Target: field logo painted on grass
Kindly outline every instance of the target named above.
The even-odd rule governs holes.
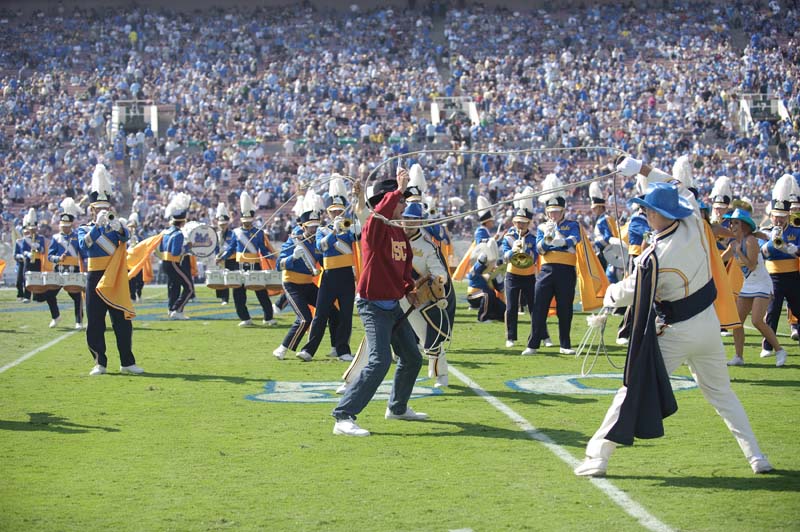
[[[529,393],[555,395],[614,395],[619,386],[612,388],[604,386],[593,387],[589,381],[593,379],[616,380],[622,385],[623,374],[613,373],[604,373],[602,374],[592,374],[584,376],[574,374],[562,375],[551,375],[528,377],[509,381],[505,384],[514,390]],[[674,392],[692,389],[698,387],[691,377],[673,376],[670,379]]]
[[[340,386],[342,382],[299,382],[267,381],[264,387],[264,392],[258,394],[245,396],[247,400],[266,402],[301,403],[337,403],[342,396],[335,394],[335,390]],[[413,399],[442,394],[442,391],[431,387],[415,385],[411,398]],[[379,387],[373,399],[388,400],[391,391],[392,381],[384,381]]]

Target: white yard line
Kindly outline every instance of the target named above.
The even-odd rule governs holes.
[[[523,417],[501,401],[487,392],[463,373],[449,364],[449,373],[454,375],[477,394],[510,419],[526,433],[528,437],[539,442],[543,445],[573,470],[581,462],[571,455],[566,449],[538,430]],[[659,520],[638,503],[630,498],[627,494],[612,484],[609,480],[602,478],[580,479],[576,477],[576,481],[590,481],[624,511],[638,521],[643,527],[653,531],[673,531],[671,527]]]
[[[47,349],[55,345],[65,339],[73,335],[79,331],[75,330],[75,331],[68,332],[44,345],[37,348],[27,353],[16,360],[0,367],[0,373],[2,373],[9,369],[18,365],[42,351]]]

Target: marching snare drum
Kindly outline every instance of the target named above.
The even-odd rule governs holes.
[[[62,272],[61,275],[62,281],[62,285],[65,291],[72,294],[85,291],[86,281],[86,274],[81,272]]]
[[[236,270],[224,270],[224,282],[226,288],[238,288],[242,286],[244,281],[243,272]]]
[[[206,273],[206,286],[211,289],[216,290],[225,289],[227,286],[225,282],[225,270],[208,270]]]
[[[190,253],[199,258],[207,258],[214,255],[218,241],[216,231],[209,225],[195,221],[191,221],[186,223],[182,230],[186,243],[191,243]]]
[[[55,290],[61,287],[61,276],[56,272],[41,272],[29,271],[25,273],[26,289],[33,294],[41,294],[51,290]]]
[[[267,290],[283,290],[282,281],[282,275],[280,271],[274,270],[267,270],[263,272],[266,276],[265,286]]]
[[[251,271],[244,272],[244,285],[245,289],[257,291],[266,289],[267,271],[253,270]]]

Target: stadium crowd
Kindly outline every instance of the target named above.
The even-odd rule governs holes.
[[[460,10],[450,7],[442,19],[427,8],[332,12],[297,7],[211,10],[184,13],[136,8],[99,10],[55,7],[46,12],[0,12],[0,92],[0,188],[2,192],[2,237],[6,242],[29,206],[38,209],[40,220],[55,227],[58,201],[69,195],[84,203],[92,170],[99,160],[108,163],[120,193],[139,215],[143,237],[165,227],[164,207],[175,194],[187,191],[193,199],[191,218],[208,222],[218,201],[234,205],[242,190],[251,193],[273,240],[284,240],[293,220],[288,208],[267,219],[304,184],[336,171],[362,180],[390,156],[421,150],[443,150],[410,157],[403,164],[422,163],[428,180],[428,194],[440,214],[450,214],[474,207],[477,194],[499,201],[553,171],[568,183],[610,172],[607,165],[621,149],[657,167],[669,168],[679,155],[691,154],[700,196],[708,195],[717,176],[731,176],[735,194],[763,206],[777,178],[788,171],[800,179],[800,58],[795,35],[800,24],[797,10],[763,2],[684,2],[644,9],[608,6],[559,11],[518,12],[475,6]],[[115,132],[111,106],[118,100],[146,100],[175,107],[175,120],[166,131]],[[738,100],[749,92],[781,99],[791,118],[746,125]],[[474,124],[461,112],[432,125],[429,105],[436,97],[472,97],[481,119]],[[574,189],[571,205],[589,223],[586,189]],[[451,223],[452,235],[472,235],[476,222],[472,216]],[[618,181],[617,195],[630,196],[634,183]],[[507,149],[545,149],[497,155]],[[609,181],[605,193],[615,193]]]

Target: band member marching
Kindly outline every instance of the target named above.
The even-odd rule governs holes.
[[[37,234],[37,228],[38,222],[36,212],[32,207],[23,219],[23,226],[29,230],[29,236],[23,239],[22,251],[22,255],[24,259],[24,272],[42,272],[48,269],[46,265],[47,259],[47,249],[45,245],[45,238],[41,235]],[[31,293],[26,286],[25,297],[30,300],[47,303],[51,316],[50,328],[54,328],[60,320],[60,313],[57,302],[57,296],[58,290],[48,290],[44,292],[31,295]]]
[[[558,190],[540,196],[539,201],[545,204],[545,212],[548,220],[546,224],[539,225],[536,237],[537,249],[541,257],[541,267],[535,290],[535,298],[536,306],[533,313],[534,337],[529,347],[535,350],[539,347],[541,334],[545,329],[550,301],[555,297],[559,331],[560,354],[574,354],[571,344],[570,336],[576,280],[577,247],[581,241],[581,232],[578,222],[565,219],[565,210],[566,200],[563,191]],[[543,193],[564,185],[555,174],[548,174],[542,184]]]
[[[478,321],[483,322],[492,320],[497,321],[505,320],[506,305],[498,296],[504,289],[504,276],[501,270],[498,274],[498,267],[503,262],[498,257],[497,242],[492,238],[476,246],[473,252],[475,262],[467,276],[468,282],[467,300],[470,307],[478,310]]]
[[[186,242],[181,229],[185,224],[191,199],[187,194],[178,193],[171,200],[165,211],[165,215],[170,217],[170,227],[163,232],[163,237],[159,245],[157,254],[162,261],[162,268],[168,279],[168,309],[170,319],[182,320],[189,319],[183,312],[186,305],[194,293],[189,253],[191,245]]]
[[[624,268],[624,264],[609,264],[607,254],[623,257],[618,224],[615,218],[606,211],[606,202],[600,185],[596,182],[592,182],[589,187],[589,194],[591,201],[591,210],[596,219],[593,232],[593,243],[599,259],[610,282],[615,282],[622,278],[621,273]]]
[[[16,280],[17,300],[26,303],[30,303],[30,294],[25,291],[25,266],[27,259],[25,252],[30,250],[30,231],[27,227],[23,227],[21,237],[17,238],[14,244],[14,252]],[[28,242],[28,247],[26,247],[26,239]]]
[[[77,206],[72,198],[65,198],[60,205],[62,212],[59,216],[60,232],[52,237],[48,253],[50,262],[54,264],[55,271],[63,273],[73,273],[85,271],[85,253],[81,253],[77,235],[73,230],[73,223],[77,216],[82,215],[82,210]],[[82,329],[83,313],[83,292],[78,291],[69,293],[74,305],[75,329]],[[60,319],[60,314],[51,315],[52,319],[50,327],[55,327]],[[59,290],[55,290],[56,295]]]
[[[87,322],[86,333],[88,346],[96,364],[89,374],[95,376],[105,374],[107,365],[105,334],[107,312],[110,316],[121,363],[120,372],[135,375],[143,373],[143,369],[137,365],[132,350],[132,319],[134,315],[127,278],[126,243],[130,234],[111,211],[110,194],[111,190],[110,177],[104,165],[98,163],[93,174],[90,195],[90,212],[94,222],[78,227],[78,240],[81,251],[88,256],[86,295],[86,306]]]
[[[144,268],[130,278],[129,285],[132,301],[142,301],[142,291],[145,283],[144,278]],[[129,230],[130,236],[128,247],[130,249],[136,246],[140,241],[140,237],[138,233],[139,217],[136,212],[132,212],[126,222],[126,226]],[[152,268],[148,267],[148,271],[151,273]]]
[[[505,283],[506,301],[507,306],[505,315],[506,335],[506,347],[513,347],[517,339],[518,306],[521,298],[531,313],[534,309],[534,294],[536,282],[536,266],[537,258],[536,239],[529,229],[533,216],[533,202],[530,196],[534,191],[527,186],[522,193],[518,194],[514,202],[515,211],[512,220],[513,225],[505,234],[501,242],[502,259],[507,263]],[[536,353],[533,343],[534,335],[534,323],[532,319],[531,324],[531,331],[526,341],[526,347],[522,353],[524,355],[531,355]]]
[[[732,211],[731,204],[733,195],[731,185],[731,180],[726,176],[720,176],[715,182],[710,195],[711,207],[710,223],[716,239],[716,246],[719,253],[723,253],[727,248],[733,236],[730,230],[730,221],[724,216]],[[730,258],[723,261],[728,272],[729,279],[735,296],[737,296],[744,281],[740,268],[736,261]],[[731,333],[725,329],[721,329],[721,336],[729,336]]]
[[[800,316],[800,261],[798,261],[798,246],[800,246],[800,227],[789,224],[790,203],[797,184],[792,174],[785,174],[776,183],[773,189],[771,206],[769,215],[773,225],[764,231],[769,234],[769,239],[760,248],[766,260],[766,267],[772,281],[773,289],[773,297],[767,310],[766,321],[772,330],[776,332],[785,299],[793,316]],[[775,351],[768,341],[763,339],[761,357],[776,356],[776,366],[780,367],[786,364],[786,350]]]
[[[333,178],[329,183],[329,192],[332,202],[327,210],[332,222],[316,229],[315,244],[318,252],[322,253],[323,269],[315,304],[315,313],[309,329],[308,340],[297,355],[301,360],[311,359],[318,349],[324,335],[325,330],[330,318],[332,339],[335,345],[332,352],[340,361],[349,362],[353,360],[350,347],[350,341],[355,295],[355,283],[353,247],[356,241],[351,217],[345,215],[347,207],[346,190],[343,178]],[[334,306],[334,302],[338,302],[338,311]]]
[[[225,203],[220,202],[216,208],[217,234],[218,249],[222,250],[227,249],[231,244],[234,239],[234,232],[229,228],[230,220],[230,215]],[[218,262],[223,268],[230,271],[238,269],[238,264],[234,255]],[[229,302],[230,288],[222,288],[215,291],[216,298],[221,300],[221,305],[227,305]]]
[[[256,207],[248,193],[244,191],[240,195],[241,222],[242,226],[233,231],[234,235],[229,241],[223,252],[217,256],[217,261],[225,261],[234,256],[240,271],[261,271],[261,257],[271,257],[274,252],[268,244],[267,239],[262,230],[252,226],[255,215]],[[247,294],[243,285],[233,289],[233,298],[237,314],[240,320],[239,327],[249,327],[253,325],[247,306]],[[273,308],[266,289],[256,290],[255,293],[263,312],[263,324],[270,326],[277,324],[273,318]]]
[[[320,274],[318,264],[323,259],[316,247],[316,231],[320,224],[320,210],[325,207],[317,201],[319,197],[310,189],[304,199],[304,211],[301,216],[299,226],[293,229],[291,237],[282,245],[278,261],[277,269],[281,271],[283,287],[290,305],[296,314],[296,318],[280,345],[273,351],[273,355],[281,361],[289,350],[296,350],[303,336],[311,324],[312,318],[309,306],[316,305],[318,290],[313,278]],[[311,354],[300,351],[295,355],[306,363],[312,360]]]

